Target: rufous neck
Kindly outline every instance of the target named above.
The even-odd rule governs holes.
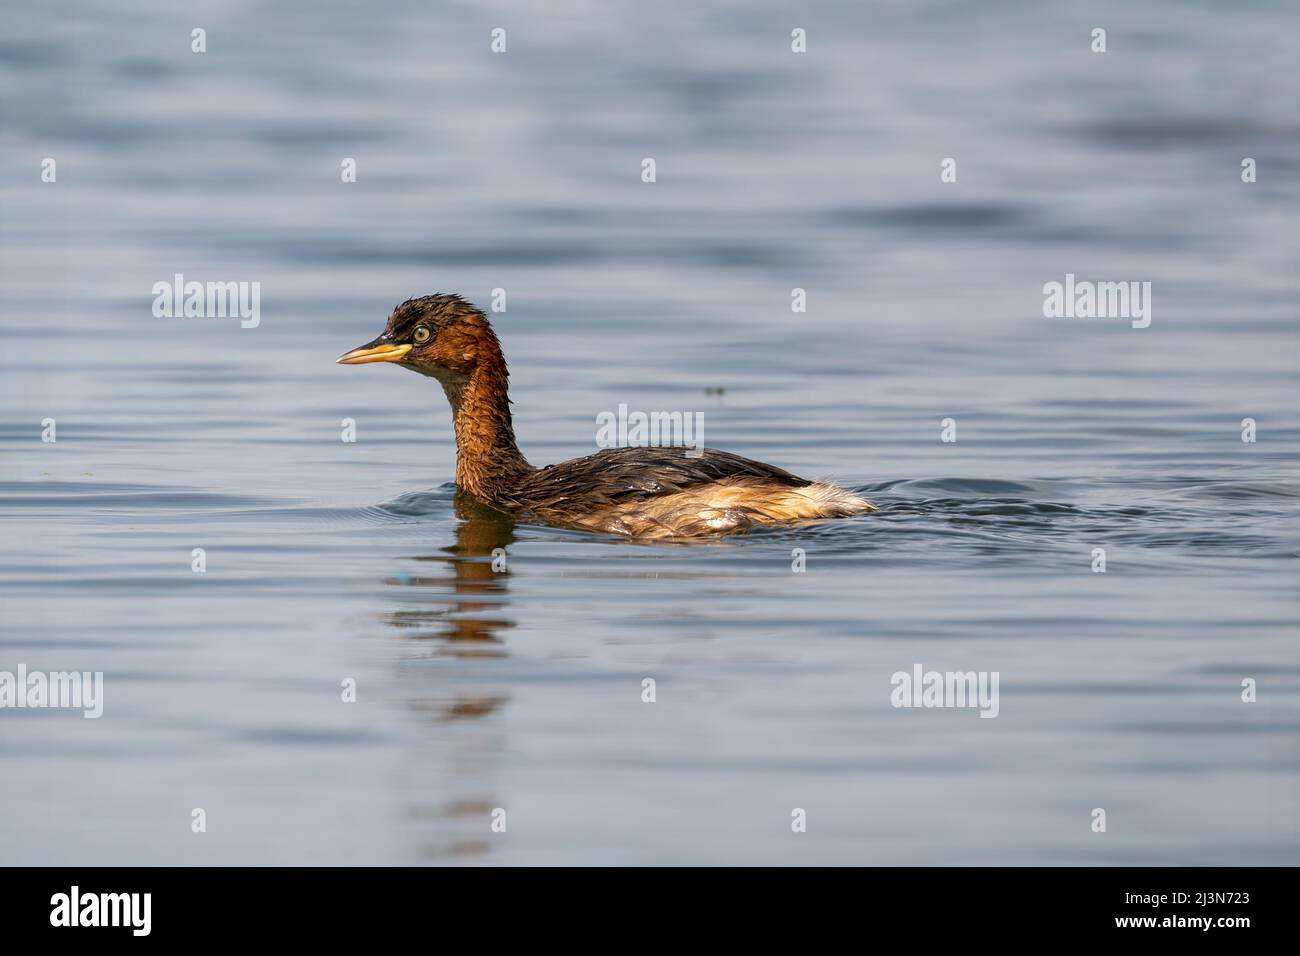
[[[517,447],[509,405],[507,376],[504,361],[480,361],[471,372],[441,379],[452,410],[457,453],[455,482],[459,487],[482,499],[490,501],[509,491],[514,482],[532,469]]]

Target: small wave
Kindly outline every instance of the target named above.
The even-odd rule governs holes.
[[[372,506],[368,510],[374,513],[391,516],[406,517],[420,517],[432,515],[442,515],[450,510],[455,496],[455,486],[447,484],[438,488],[408,493],[386,502]]]
[[[937,477],[920,479],[902,479],[869,485],[854,490],[865,495],[887,492],[910,496],[959,496],[970,495],[1011,497],[1024,496],[1042,496],[1049,491],[1049,482],[1031,482],[991,479]]]
[[[0,481],[0,509],[56,508],[207,509],[247,508],[271,504],[284,504],[283,499],[179,489],[175,487],[97,482],[63,481]]]
[[[1232,482],[1225,481],[1202,482],[1186,490],[1188,496],[1234,500],[1260,498],[1264,499],[1281,498],[1300,498],[1300,484]]]

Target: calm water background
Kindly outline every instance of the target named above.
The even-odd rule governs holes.
[[[5,3],[0,48],[1,668],[104,670],[106,712],[0,711],[0,861],[8,863],[1296,863],[1300,855],[1300,655],[1297,651],[1297,314],[1300,10],[1291,4],[849,3],[539,5],[394,3],[365,11],[318,0],[299,4]],[[594,451],[595,414],[618,406],[704,412],[707,443],[863,489],[883,507],[879,516],[690,546],[649,546],[456,513],[449,414],[435,384],[393,367],[336,368],[336,355],[373,337],[394,304],[411,295],[455,290],[486,306],[494,286],[508,289],[508,312],[494,318],[512,364],[517,434],[536,464]],[[912,667],[1001,672],[1001,715],[892,709],[889,677]],[[1064,276],[1154,283],[1153,322],[1043,319],[1041,287]],[[260,281],[262,321],[154,319],[150,286],[178,272],[191,279]],[[958,184],[939,183],[939,159],[958,158]],[[1108,54],[1089,52],[1091,27],[1108,28]],[[508,54],[489,53],[489,30],[507,28]],[[1240,182],[1241,157],[1258,160],[1259,183]],[[357,158],[359,182],[340,183],[342,157]],[[189,52],[192,27],[207,28],[207,54]],[[789,52],[793,27],[808,30],[808,54]],[[1107,809],[1108,833],[1089,832],[1091,808]],[[790,313],[794,286],[808,289],[808,313]],[[957,419],[958,443],[939,442],[943,417]],[[644,156],[658,160],[658,183],[639,181]],[[39,182],[44,156],[57,159],[57,184]],[[1107,549],[1107,574],[1090,573],[1092,548]],[[790,833],[793,807],[808,811],[808,833]],[[1258,443],[1239,440],[1243,417],[1258,420]],[[1239,701],[1243,678],[1258,680],[1258,703]],[[190,833],[193,807],[207,810],[208,833]],[[657,679],[657,703],[640,702],[642,678]],[[356,419],[359,441],[340,442],[341,419]],[[357,703],[339,701],[344,677],[358,681]],[[489,569],[494,547],[507,550],[508,574]],[[495,807],[508,810],[508,832],[489,831]],[[790,573],[794,547],[807,551],[807,574]],[[207,549],[207,574],[190,572],[195,547]],[[45,417],[57,420],[57,444],[40,442]]]

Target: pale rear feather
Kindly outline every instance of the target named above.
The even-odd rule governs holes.
[[[818,481],[799,487],[741,478],[727,479],[691,487],[679,492],[602,507],[573,520],[580,527],[647,538],[685,537],[733,532],[751,527],[822,518],[844,517],[877,510],[868,500],[832,484]]]

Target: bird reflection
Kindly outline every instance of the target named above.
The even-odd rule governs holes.
[[[483,672],[473,660],[507,656],[501,633],[515,625],[503,614],[510,600],[504,550],[514,541],[514,520],[458,493],[453,504],[458,521],[454,543],[431,555],[414,557],[428,573],[403,574],[387,579],[386,584],[405,589],[399,594],[406,607],[388,613],[385,621],[405,640],[436,648],[433,654],[465,661],[432,671],[422,667],[406,671],[404,702],[413,711],[443,728],[437,732],[417,737],[407,765],[409,793],[407,815],[416,826],[415,846],[429,860],[453,862],[487,856],[498,844],[489,839],[492,810],[502,805],[495,776],[505,747],[504,724],[484,719],[500,710],[509,700],[502,686],[482,686]]]
[[[514,541],[514,521],[508,516],[480,504],[467,495],[458,492],[454,502],[455,512],[460,521],[456,531],[456,542],[435,555],[417,556],[414,560],[447,566],[449,574],[415,575],[404,574],[387,580],[389,585],[422,588],[452,588],[450,598],[435,600],[435,606],[394,611],[387,617],[390,626],[410,630],[409,638],[444,642],[438,653],[465,658],[507,656],[498,633],[515,625],[498,612],[508,601],[508,571],[505,565],[506,547]]]

